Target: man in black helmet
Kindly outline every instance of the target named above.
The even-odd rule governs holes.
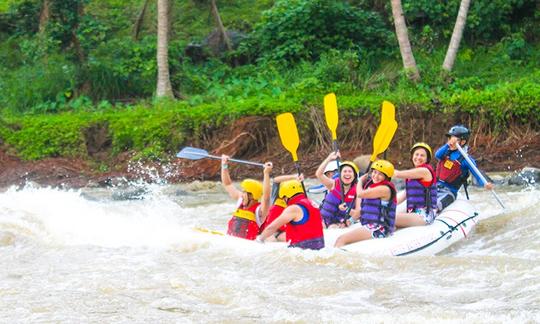
[[[447,143],[438,149],[434,156],[439,160],[436,168],[438,199],[438,210],[441,211],[455,200],[458,192],[462,185],[466,186],[467,180],[472,169],[457,148],[458,143],[466,152],[468,147],[466,145],[470,135],[470,130],[463,125],[456,125],[450,128],[446,135],[448,139]],[[473,174],[480,185],[489,190],[493,189],[493,184],[489,182],[485,183],[474,173]],[[476,164],[473,158],[469,156],[472,162]]]

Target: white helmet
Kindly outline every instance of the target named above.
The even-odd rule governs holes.
[[[332,160],[334,161],[331,161],[327,164],[323,173],[330,172],[330,171],[334,171],[334,172],[338,171],[338,162],[336,160]]]

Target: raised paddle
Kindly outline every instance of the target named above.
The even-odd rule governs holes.
[[[333,148],[335,153],[339,150],[337,140],[337,132],[336,132],[339,120],[338,115],[338,111],[336,95],[333,93],[328,93],[324,98],[324,109],[326,122],[328,127],[332,134]],[[344,202],[344,185],[340,180],[341,197],[341,201]],[[339,157],[337,158],[338,174],[341,180],[340,163]]]
[[[336,131],[338,124],[339,119],[338,118],[338,111],[336,97],[334,93],[329,93],[324,98],[324,107],[325,117],[327,125],[331,132],[332,136],[333,145],[334,151],[338,152],[337,135]]]
[[[207,158],[221,160],[220,156],[211,155],[205,150],[197,148],[191,147],[186,147],[176,154],[177,158],[182,158],[194,160],[198,160],[203,158]],[[230,158],[229,161],[262,167],[265,165],[261,163],[237,159]]]
[[[470,167],[477,177],[481,179],[485,184],[488,183],[484,176],[482,174],[476,166],[472,161],[467,153],[459,144],[460,143],[456,143],[456,147],[467,162]],[[505,206],[500,198],[492,188],[491,190],[492,194],[501,206],[505,210]]]
[[[374,137],[373,144],[373,150],[372,154],[370,158],[370,162],[366,170],[366,174],[369,170],[372,163],[376,160],[378,155],[385,151],[388,147],[398,127],[397,121],[395,121],[395,106],[391,103],[387,101],[383,101],[381,116],[381,121]]]
[[[294,117],[291,113],[283,113],[275,117],[278,130],[282,144],[286,150],[290,152],[294,163],[299,176],[301,173],[297,155],[297,150],[300,142],[297,128],[296,123]],[[303,181],[301,182],[304,193],[307,195]]]

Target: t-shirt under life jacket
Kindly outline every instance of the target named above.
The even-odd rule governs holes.
[[[298,205],[303,211],[303,216],[302,220],[296,222],[294,221],[289,222],[286,227],[286,240],[290,242],[290,247],[298,247],[304,249],[309,249],[318,250],[324,248],[324,239],[322,221],[319,209],[303,194],[298,194],[290,199],[288,202],[288,206],[293,205]]]
[[[387,180],[382,181],[378,183],[374,183],[370,180],[365,184],[364,189],[371,188],[375,188],[379,186],[388,186],[391,191],[391,198],[387,205],[383,205],[380,198],[376,198],[372,199],[362,198],[360,216],[361,224],[366,225],[366,224],[381,225],[385,227],[388,233],[392,233],[395,229],[396,202],[396,190],[394,184]]]
[[[460,155],[457,159],[453,160],[450,159],[450,155],[452,152],[445,154],[445,157],[438,162],[436,168],[436,176],[438,180],[443,182],[452,188],[456,191],[460,189],[462,185],[466,183],[469,174],[468,172],[464,173],[461,167],[464,158]]]
[[[331,191],[327,193],[322,204],[321,203],[320,211],[326,227],[332,224],[344,223],[348,217],[347,215],[347,211],[343,211],[339,209],[339,206],[342,202],[341,192],[342,188],[340,179],[335,179],[334,187]],[[354,206],[356,195],[356,180],[351,185],[350,189],[343,196],[344,202],[347,206],[347,210]]]
[[[233,236],[243,238],[250,240],[255,240],[259,232],[259,227],[257,223],[257,219],[256,215],[257,209],[260,205],[258,201],[257,203],[248,208],[244,208],[240,205],[234,213],[232,218],[229,220],[227,234]]]
[[[269,209],[267,217],[265,221],[261,226],[261,227],[259,231],[261,234],[262,232],[267,227],[276,219],[280,216],[287,205],[281,198],[277,198],[274,203]],[[287,225],[284,225],[279,228],[280,233],[281,232],[285,232],[286,226]]]
[[[407,179],[406,182],[407,210],[409,211],[414,210],[418,208],[425,208],[429,211],[437,208],[437,191],[436,184],[437,180],[433,168],[428,164],[424,164],[417,167],[420,168],[427,168],[430,172],[432,176],[432,180],[427,182],[425,181],[421,181],[418,179]]]

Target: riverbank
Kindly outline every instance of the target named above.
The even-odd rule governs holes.
[[[132,181],[179,183],[196,180],[219,180],[220,161],[205,159],[194,161],[174,158],[176,152],[170,152],[170,158],[160,159],[136,159],[139,152],[132,150],[115,154],[104,144],[107,140],[106,135],[102,141],[86,141],[87,157],[53,157],[32,161],[24,160],[13,154],[9,146],[4,143],[0,149],[0,186],[23,185],[30,181],[46,186],[74,188],[116,185]],[[270,160],[274,162],[276,174],[296,172],[290,155],[281,145],[273,118],[252,116],[241,118],[223,127],[209,129],[186,139],[183,145],[203,148],[215,155],[227,154],[242,159],[261,162]],[[523,124],[512,124],[507,130],[496,135],[485,126],[476,124],[471,139],[471,153],[476,159],[481,170],[488,171],[518,171],[527,166],[540,167],[540,131]],[[417,117],[413,118],[408,114],[398,114],[399,128],[387,152],[387,158],[395,163],[397,168],[409,168],[408,151],[412,143],[425,140],[435,149],[444,143],[446,128],[458,121],[439,120]],[[302,119],[298,121],[301,142],[298,152],[301,171],[312,177],[320,162],[331,150],[330,137],[321,115],[313,112],[309,121]],[[372,116],[347,119],[347,123],[338,127],[338,138],[343,158],[352,159],[364,154],[371,154],[373,136],[376,130],[377,120]],[[231,174],[234,179],[249,177],[261,178],[260,168],[243,165],[231,165]]]

